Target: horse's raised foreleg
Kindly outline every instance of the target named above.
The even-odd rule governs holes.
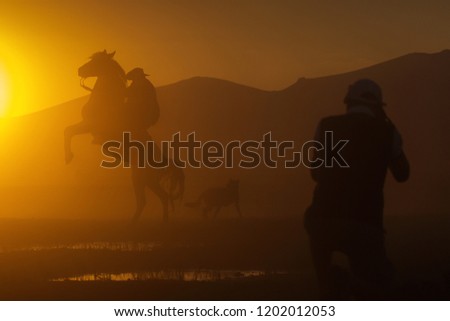
[[[87,133],[90,131],[90,126],[83,122],[81,122],[74,125],[69,126],[65,129],[64,134],[64,140],[65,160],[66,164],[69,164],[72,160],[74,155],[73,154],[71,148],[71,144],[73,136],[82,134]]]

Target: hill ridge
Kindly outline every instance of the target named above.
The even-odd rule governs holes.
[[[378,67],[393,63],[403,62],[407,60],[416,59],[420,57],[435,58],[440,58],[444,57],[448,58],[450,64],[450,49],[444,49],[440,51],[431,53],[423,52],[415,52],[402,55],[394,58],[361,68],[345,72],[318,77],[300,77],[293,83],[284,88],[277,90],[268,90],[262,89],[230,80],[208,76],[194,76],[161,86],[156,87],[157,91],[165,90],[180,86],[199,86],[207,82],[212,82],[237,88],[248,89],[264,93],[275,93],[282,92],[301,87],[306,83],[310,81],[318,81],[338,77],[344,77],[352,74],[366,72]],[[53,106],[46,107],[40,110],[27,114],[11,117],[9,119],[24,117],[60,107],[59,106],[72,103],[76,101],[86,99],[87,95],[83,96],[77,97]]]

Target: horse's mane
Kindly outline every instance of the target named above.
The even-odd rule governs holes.
[[[125,71],[116,60],[112,59],[111,60],[113,65],[117,72],[117,73],[123,82],[126,83],[127,79],[126,78],[126,73]]]
[[[126,82],[126,73],[125,71],[116,60],[114,60],[111,55],[105,52],[107,51],[99,51],[101,52],[97,52],[90,56],[90,60],[97,59],[101,59],[106,58],[110,59],[112,68],[116,71],[115,72],[125,84]]]

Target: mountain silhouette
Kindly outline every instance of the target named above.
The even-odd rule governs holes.
[[[387,106],[385,110],[403,135],[405,150],[411,162],[411,182],[391,190],[392,179],[388,179],[386,190],[386,214],[441,214],[449,211],[450,170],[448,166],[450,157],[448,124],[450,120],[450,50],[432,54],[413,53],[353,72],[312,79],[301,78],[289,87],[278,91],[265,91],[214,78],[196,77],[156,88],[161,110],[160,120],[151,132],[155,140],[169,139],[172,134],[180,131],[183,137],[194,130],[198,140],[214,139],[225,143],[231,140],[261,139],[264,133],[271,131],[274,139],[295,141],[298,146],[312,138],[319,119],[328,115],[344,113],[343,99],[348,86],[359,78],[372,78],[381,85]],[[128,169],[109,170],[98,167],[102,156],[98,145],[91,144],[92,136],[86,135],[73,139],[73,149],[76,156],[71,165],[64,165],[63,131],[66,126],[80,120],[80,111],[88,97],[82,97],[36,113],[0,122],[0,167],[2,200],[12,211],[1,216],[28,217],[53,216],[51,217],[131,218],[134,203]],[[186,199],[193,198],[206,188],[223,185],[231,178],[240,178],[241,208],[250,216],[279,216],[301,214],[310,201],[313,185],[306,168],[290,169],[260,167],[254,170],[232,169],[186,169]],[[151,198],[146,212],[159,219],[161,210],[156,200]]]

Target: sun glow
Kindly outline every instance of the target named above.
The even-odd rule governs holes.
[[[0,66],[0,117],[4,115],[5,115],[6,112],[8,107],[9,99],[9,90],[10,92],[7,76],[5,69],[1,64]]]
[[[31,97],[35,97],[38,89],[37,84],[31,82],[31,76],[33,76],[34,69],[29,59],[25,59],[18,51],[4,43],[0,45],[0,117],[14,116],[24,112],[30,104]]]

